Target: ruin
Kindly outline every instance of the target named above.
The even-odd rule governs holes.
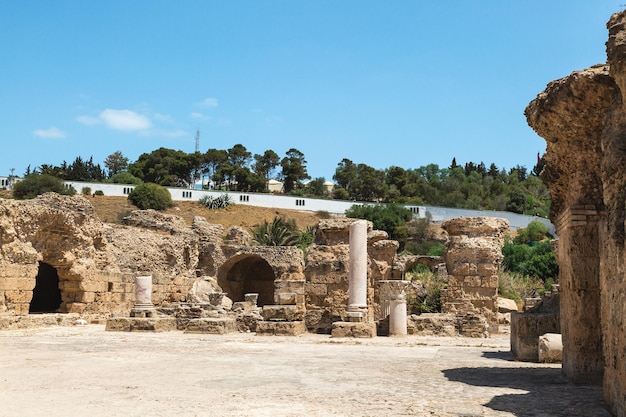
[[[603,382],[605,400],[612,412],[620,417],[626,415],[626,326],[625,317],[626,270],[624,265],[626,204],[624,185],[626,178],[626,149],[625,145],[626,113],[624,106],[626,94],[626,12],[613,14],[608,22],[607,62],[576,72],[550,83],[528,106],[525,111],[528,123],[546,142],[545,165],[541,176],[549,186],[552,198],[551,213],[559,239],[557,257],[560,269],[560,305],[563,346],[563,373],[573,381],[582,383]]]
[[[274,247],[254,246],[249,232],[237,227],[225,231],[222,226],[209,224],[204,218],[196,217],[190,227],[179,217],[150,210],[132,212],[118,224],[102,223],[88,200],[78,196],[70,197],[49,193],[32,200],[0,200],[0,312],[5,313],[0,323],[16,323],[13,317],[42,312],[72,313],[88,318],[107,318],[107,330],[139,330],[162,331],[177,329],[192,332],[226,333],[235,331],[252,332],[262,335],[294,335],[307,332],[356,337],[421,333],[414,317],[407,317],[406,295],[419,284],[405,280],[405,271],[417,262],[446,273],[441,258],[397,255],[398,242],[388,239],[387,233],[373,229],[371,222],[342,218],[323,219],[317,225],[313,244],[304,252],[295,247]],[[425,332],[449,334],[451,328],[459,334],[476,337],[487,337],[489,310],[495,303],[470,298],[477,288],[460,288],[458,301],[472,307],[456,315],[449,312],[440,323],[454,322],[453,326],[430,326]],[[470,245],[482,246],[480,259],[466,259],[474,270],[492,260],[496,269],[500,248],[486,228],[482,237],[472,237]],[[492,224],[491,220],[461,219],[459,224]],[[487,256],[485,246],[496,253]],[[490,230],[498,235],[501,222],[498,227]]]

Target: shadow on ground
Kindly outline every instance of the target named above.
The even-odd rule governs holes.
[[[546,417],[551,416],[586,417],[590,416],[599,417],[610,417],[611,415],[603,405],[602,386],[580,386],[569,383],[558,368],[540,367],[517,368],[497,367],[465,368],[456,368],[441,371],[448,380],[476,386],[516,389],[526,391],[518,394],[510,394],[496,395],[487,403],[483,405],[496,411],[508,412],[521,417],[539,416]],[[494,355],[490,353],[484,357],[508,360],[505,355]]]

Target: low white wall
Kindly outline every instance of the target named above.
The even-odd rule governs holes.
[[[174,201],[197,201],[205,195],[217,197],[223,194],[228,194],[233,204],[241,204],[255,206],[306,211],[326,211],[334,215],[343,216],[350,207],[356,204],[374,204],[362,202],[318,199],[265,193],[248,193],[229,191],[210,191],[181,188],[175,188],[167,187]],[[466,217],[495,217],[507,219],[510,223],[510,227],[514,229],[526,227],[533,220],[540,221],[548,227],[548,231],[554,236],[555,232],[554,225],[547,219],[535,216],[530,216],[500,211],[474,210],[426,206],[404,205],[412,211],[414,217],[424,218],[429,214],[433,222],[442,222],[451,218]],[[78,193],[82,193],[83,188],[88,187],[92,194],[97,191],[101,191],[107,196],[127,196],[135,186],[131,185],[100,183],[92,183],[72,181],[65,181],[66,187],[72,186]]]

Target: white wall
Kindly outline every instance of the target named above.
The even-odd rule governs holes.
[[[326,211],[334,215],[343,216],[346,210],[356,204],[374,204],[352,201],[326,200],[265,193],[252,193],[198,190],[183,188],[171,188],[167,187],[174,201],[198,201],[201,197],[208,195],[216,197],[226,193],[230,196],[232,203],[245,205],[316,212],[317,211]],[[416,218],[424,218],[429,214],[433,222],[441,222],[452,218],[463,217],[496,217],[508,219],[511,229],[526,227],[533,220],[539,221],[545,224],[551,234],[555,235],[555,228],[549,220],[544,218],[500,211],[476,210],[423,206],[407,205]],[[99,190],[107,196],[127,196],[135,186],[131,185],[96,183],[89,183],[73,181],[65,181],[66,187],[71,186],[75,189],[77,193],[81,193],[84,187],[89,187],[92,193]]]

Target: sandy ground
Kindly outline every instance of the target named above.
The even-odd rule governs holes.
[[[257,336],[253,334],[214,335],[171,333],[106,332],[103,325],[0,331],[0,416],[94,417],[107,416],[462,416],[610,416],[602,406],[601,388],[570,385],[561,375],[560,365],[522,363],[511,360],[507,335],[485,339],[409,337],[405,338],[337,339],[321,335],[294,337]]]

